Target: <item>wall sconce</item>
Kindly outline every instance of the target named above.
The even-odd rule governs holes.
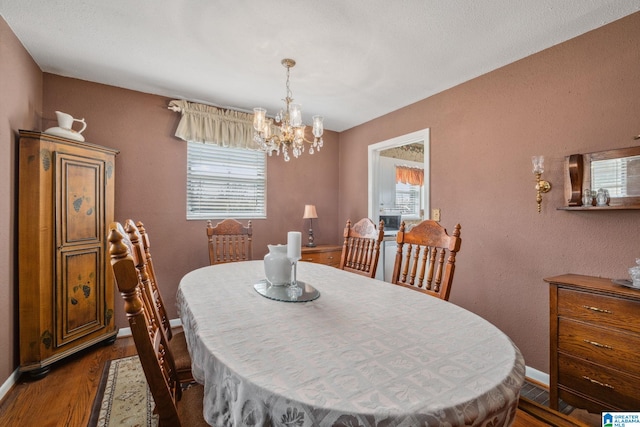
[[[541,211],[542,193],[547,193],[551,188],[551,184],[547,181],[541,180],[541,176],[544,171],[544,156],[540,155],[541,156],[532,156],[533,172],[536,177],[536,184],[535,188],[537,193],[536,202],[537,200],[537,208],[539,214]]]
[[[304,213],[303,215],[303,219],[310,219],[310,226],[308,234],[308,243],[305,245],[308,247],[315,247],[313,232],[312,227],[312,219],[318,218],[315,205],[305,205]]]

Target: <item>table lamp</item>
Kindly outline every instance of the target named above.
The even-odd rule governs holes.
[[[318,218],[315,205],[305,205],[304,213],[303,215],[303,219],[310,219],[310,226],[308,234],[308,243],[305,245],[308,247],[315,247],[312,226],[312,221],[314,218]]]

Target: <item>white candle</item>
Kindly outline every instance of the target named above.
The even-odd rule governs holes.
[[[292,260],[299,260],[301,257],[301,232],[290,231],[292,232],[288,232],[287,239],[287,257]]]

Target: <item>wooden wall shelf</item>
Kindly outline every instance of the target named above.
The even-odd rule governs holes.
[[[565,206],[557,208],[557,210],[578,211],[599,211],[622,210],[636,210],[640,209],[640,205],[629,205],[627,206],[593,206],[589,207],[577,206]]]
[[[631,147],[584,154],[575,154],[565,157],[564,190],[566,205],[558,208],[558,210],[579,211],[596,211],[640,209],[640,146]],[[597,162],[602,167],[604,161],[608,162],[611,170],[626,170],[625,174],[619,173],[618,177],[611,177],[605,174],[606,180],[614,180],[624,191],[625,196],[613,196],[613,191],[610,200],[610,206],[582,206],[582,194],[585,189],[597,190],[591,186],[594,181],[592,175],[592,162]]]

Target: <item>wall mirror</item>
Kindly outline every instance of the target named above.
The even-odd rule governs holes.
[[[585,210],[612,209],[640,209],[640,147],[625,148],[582,154],[574,154],[566,158],[565,188],[566,204],[565,209]],[[589,204],[589,200],[584,198],[587,189],[593,193],[602,188],[608,191],[609,197],[607,205],[598,205],[595,199]]]

